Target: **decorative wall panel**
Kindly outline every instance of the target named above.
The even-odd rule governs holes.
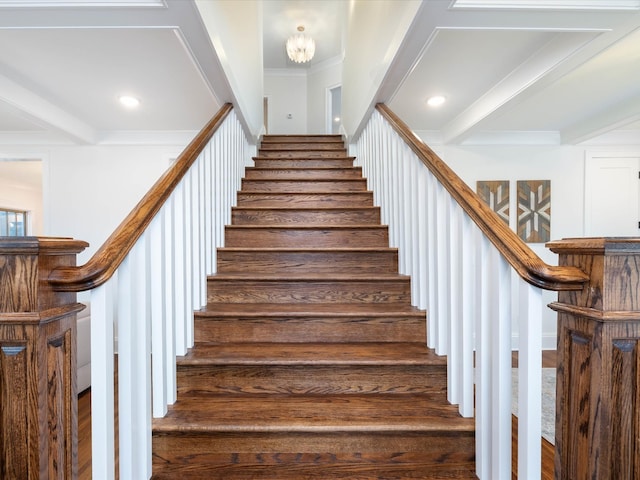
[[[520,238],[529,243],[543,243],[550,240],[551,208],[551,203],[550,180],[526,180],[517,182],[518,208],[518,218],[517,227]]]
[[[509,203],[510,199],[509,188],[509,181],[477,181],[477,193],[486,204],[508,225],[509,223]]]

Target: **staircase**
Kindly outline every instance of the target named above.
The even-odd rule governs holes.
[[[165,418],[153,420],[153,479],[316,479],[475,478],[473,419],[462,419],[446,399],[446,362],[425,347],[425,313],[410,306],[410,279],[397,273],[397,249],[389,248],[388,233],[359,168],[354,167],[339,136],[266,136],[252,168],[247,168],[232,220],[225,233],[225,248],[218,249],[218,273],[208,279],[208,305],[195,313],[195,347],[178,362],[178,399]]]

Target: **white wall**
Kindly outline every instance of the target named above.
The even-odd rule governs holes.
[[[307,75],[305,70],[282,69],[278,70],[274,69],[264,73],[264,87],[265,95],[268,99],[268,134],[308,134],[307,89]]]
[[[329,89],[341,85],[342,79],[342,61],[337,61],[328,65],[324,68],[312,68],[309,73],[307,83],[308,92],[307,96],[308,114],[308,133],[315,134],[319,134],[332,133],[327,128],[327,97]]]
[[[356,133],[361,123],[374,103],[383,79],[421,4],[420,0],[367,1],[362,0],[350,2],[347,30],[342,88],[342,112],[343,124],[349,138]]]
[[[211,38],[214,47],[235,97],[239,109],[238,113],[246,122],[255,141],[263,129],[263,53],[262,36],[263,30],[262,5],[259,0],[196,0],[196,4]]]
[[[583,237],[584,189],[584,168],[585,148],[562,146],[545,147],[527,146],[507,146],[460,147],[446,146],[433,148],[444,161],[475,191],[477,180],[510,180],[510,224],[513,230],[517,230],[517,180],[551,180],[551,240],[569,237]],[[543,312],[543,347],[547,349],[556,349],[556,326],[557,314],[546,307]],[[534,252],[548,264],[557,265],[557,256],[551,252],[542,244],[528,244]],[[557,299],[557,293],[543,291],[543,301],[546,306]],[[514,344],[517,343],[518,330],[516,324],[514,330]]]
[[[184,146],[85,146],[50,148],[43,181],[45,186],[45,234],[55,236],[68,236],[89,242],[91,246],[78,256],[78,264],[84,264],[102,244],[167,168],[171,160],[179,155]]]
[[[264,76],[264,84],[265,94],[268,98],[268,129],[270,134],[326,134],[326,108],[327,90],[341,84],[342,64],[337,58],[322,65],[315,66],[308,69],[276,69],[266,70]],[[293,115],[291,119],[287,118],[289,114]]]

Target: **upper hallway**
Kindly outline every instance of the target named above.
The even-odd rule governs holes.
[[[327,124],[327,88],[342,85],[341,129],[350,138],[357,135],[375,102],[385,102],[414,129],[433,143],[447,145],[522,144],[573,145],[585,142],[638,143],[640,127],[640,0],[402,0],[382,1],[354,0],[248,0],[241,2],[217,0],[0,0],[0,145],[61,145],[155,144],[191,136],[223,102],[233,102],[250,137],[257,141],[264,129],[263,97],[270,96],[270,113],[283,112],[295,102],[297,129],[310,133],[323,133]],[[286,59],[284,43],[300,24],[316,42],[316,57],[300,66]],[[123,94],[138,96],[142,105],[134,112],[124,110],[116,100]],[[427,107],[426,99],[439,93],[448,100],[439,110]]]

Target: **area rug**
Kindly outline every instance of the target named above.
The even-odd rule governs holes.
[[[542,397],[541,401],[542,417],[542,424],[541,429],[542,437],[552,444],[555,444],[555,403],[556,381],[556,368],[542,368]],[[512,371],[512,414],[518,416],[518,369],[513,368]]]

